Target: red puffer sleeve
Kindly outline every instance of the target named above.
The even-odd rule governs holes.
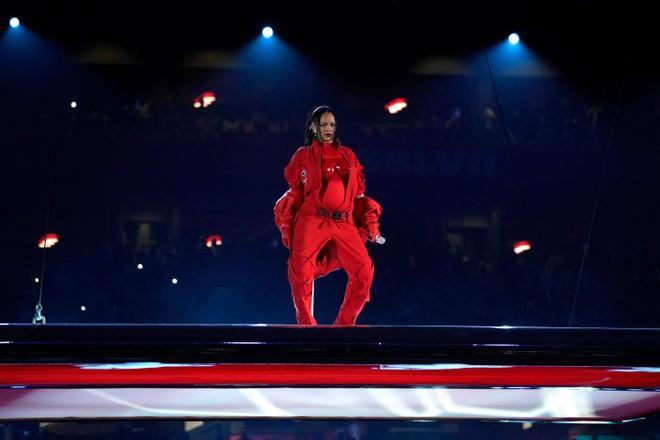
[[[366,191],[366,180],[364,170],[364,168],[360,163],[357,158],[358,157],[354,155],[358,166],[357,193],[357,197],[360,197],[364,195]]]
[[[359,164],[358,171],[359,172],[358,179],[358,184],[357,195],[358,197],[364,195],[366,191],[366,181],[364,173],[364,168],[358,163]]]
[[[382,208],[381,205],[370,197],[366,196],[356,199],[353,212],[354,220],[362,238],[373,241],[376,236],[380,235],[379,226],[379,219],[382,212]]]
[[[304,195],[304,188],[302,180],[304,176],[302,176],[303,167],[302,162],[302,157],[304,153],[303,148],[299,148],[294,154],[284,171],[285,179],[290,187],[276,202],[274,208],[274,217],[277,228],[283,233],[286,228],[292,229],[295,216],[303,201]]]

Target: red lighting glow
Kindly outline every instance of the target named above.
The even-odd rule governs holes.
[[[223,242],[222,243],[222,239],[220,235],[214,234],[216,235],[211,235],[206,238],[206,245],[208,248],[212,248],[214,246],[221,246]]]
[[[206,91],[208,92],[204,92],[193,100],[193,107],[195,108],[208,107],[216,101],[216,97],[214,92]]]
[[[40,238],[38,242],[39,249],[40,248],[50,248],[52,247],[59,242],[59,239],[58,234],[54,233],[48,233]]]
[[[389,102],[385,105],[385,109],[391,114],[395,114],[406,108],[408,106],[407,101],[403,98],[396,98]]]
[[[525,240],[526,241],[520,241],[514,244],[514,253],[516,254],[520,254],[527,251],[531,249],[531,244],[530,242]]]

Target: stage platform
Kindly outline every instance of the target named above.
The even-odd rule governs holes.
[[[273,325],[40,325],[0,324],[0,420],[25,420],[157,418],[210,419],[265,418],[460,419],[622,422],[656,414],[660,409],[660,329],[418,326],[309,327]]]

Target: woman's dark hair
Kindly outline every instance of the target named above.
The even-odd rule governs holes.
[[[326,113],[331,113],[336,117],[335,111],[330,107],[325,105],[321,105],[314,108],[308,115],[306,119],[305,125],[304,140],[304,146],[308,146],[312,144],[312,143],[315,138],[315,134],[312,128],[312,124],[315,124],[318,130],[320,127],[320,120],[322,115]],[[335,130],[335,136],[334,141],[338,140],[337,134],[337,130]]]

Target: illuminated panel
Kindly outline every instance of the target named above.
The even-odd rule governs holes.
[[[155,362],[68,365],[62,364],[0,364],[0,419],[36,419],[125,417],[294,418],[303,417],[326,418],[465,418],[515,420],[547,420],[618,421],[656,413],[660,407],[660,369],[627,367],[510,366],[453,364],[409,365],[241,364],[166,364]]]
[[[214,246],[220,246],[223,244],[221,236],[216,234],[212,234],[214,235],[210,235],[206,238],[205,243],[206,247],[210,248]]]
[[[391,114],[395,114],[406,108],[408,106],[407,101],[403,98],[396,98],[389,102],[385,105],[385,109]]]
[[[208,107],[216,101],[216,96],[214,92],[207,91],[196,97],[193,101],[193,107],[197,109],[198,108],[204,107],[204,108]]]
[[[514,244],[514,253],[516,254],[520,254],[527,251],[531,249],[531,243],[528,241],[520,241]]]
[[[660,393],[651,391],[619,391],[588,388],[491,389],[405,388],[378,387],[350,388],[290,388],[140,388],[30,389],[0,389],[0,419],[133,418],[347,418],[549,420],[608,422],[636,418],[657,412],[660,407]]]
[[[48,233],[41,237],[38,241],[38,247],[43,249],[44,248],[50,248],[54,246],[59,242],[59,238],[58,234],[54,233]]]

